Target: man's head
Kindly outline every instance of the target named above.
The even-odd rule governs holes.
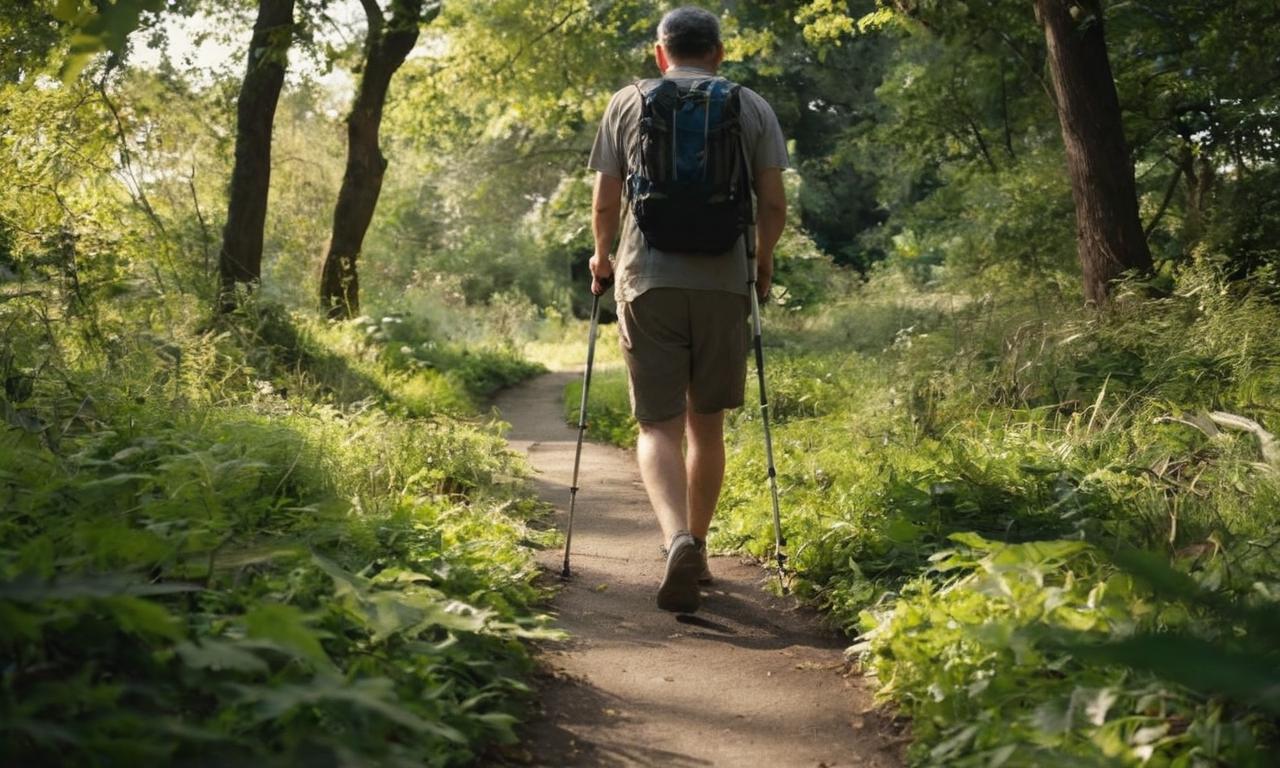
[[[658,25],[658,40],[655,51],[659,69],[664,72],[671,66],[692,66],[715,71],[724,58],[724,51],[720,36],[719,20],[713,13],[701,8],[686,6],[668,12]]]

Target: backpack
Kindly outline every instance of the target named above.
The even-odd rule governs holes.
[[[626,189],[633,216],[650,247],[669,252],[708,254],[721,254],[732,248],[751,222],[751,196],[742,141],[740,87],[722,78],[709,78],[683,86],[670,79],[648,80],[635,84],[641,95],[638,166],[629,168]]]

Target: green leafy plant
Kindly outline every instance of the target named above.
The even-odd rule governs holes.
[[[434,369],[418,369],[385,351],[393,341],[356,339],[349,329],[295,321],[288,313],[249,301],[226,330],[198,330],[180,323],[165,336],[138,334],[118,346],[106,370],[75,351],[76,337],[25,331],[4,354],[7,384],[0,402],[11,427],[0,434],[0,492],[6,511],[0,530],[0,653],[11,663],[0,691],[0,761],[8,764],[221,761],[283,766],[325,759],[420,765],[469,764],[488,744],[511,742],[528,693],[526,640],[554,636],[534,607],[541,597],[529,548],[549,538],[527,524],[540,512],[521,487],[522,464],[505,449],[497,426],[450,415],[449,401],[465,414],[494,387],[537,370],[508,353],[443,356]],[[419,375],[446,379],[457,399],[409,402],[406,387]],[[0,306],[9,328],[22,307]]]

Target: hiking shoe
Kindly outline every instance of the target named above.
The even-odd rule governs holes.
[[[691,613],[698,609],[700,601],[698,579],[705,562],[692,535],[687,532],[680,532],[673,537],[667,560],[665,575],[657,593],[657,604],[660,609],[676,612]]]
[[[701,569],[698,578],[699,584],[712,584],[713,578],[709,566],[705,539],[694,537],[695,543],[697,545],[701,558]]]

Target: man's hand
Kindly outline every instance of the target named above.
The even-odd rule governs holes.
[[[601,296],[613,282],[613,266],[608,256],[597,253],[591,257],[589,263],[592,279],[591,291],[596,296]]]
[[[755,286],[758,298],[760,302],[764,302],[768,299],[771,288],[772,278],[772,264],[767,266],[762,262],[758,262]]]

